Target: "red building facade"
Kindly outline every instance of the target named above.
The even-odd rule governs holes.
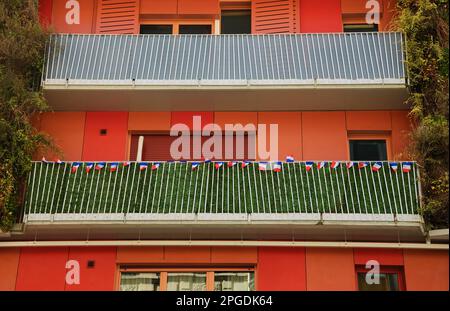
[[[30,176],[20,228],[0,238],[0,290],[254,290],[448,290],[448,236],[441,239],[427,233],[420,215],[420,186],[415,163],[410,174],[400,170],[410,162],[407,152],[409,130],[408,108],[403,102],[407,93],[407,73],[403,62],[404,40],[400,33],[392,32],[395,13],[395,0],[379,0],[376,7],[367,6],[365,0],[298,0],[196,0],[78,0],[41,0],[40,21],[54,32],[46,56],[43,91],[53,111],[36,116],[35,128],[51,135],[63,154],[65,173],[49,174],[58,169],[56,163],[36,163]],[[205,182],[212,189],[186,198],[199,201],[200,210],[208,205],[219,207],[206,194],[222,199],[222,211],[210,216],[197,212],[188,220],[172,201],[184,172],[168,180],[164,189],[163,174],[156,190],[150,196],[146,178],[129,180],[139,182],[136,192],[123,190],[123,196],[108,195],[113,184],[108,183],[104,202],[101,182],[100,199],[85,200],[80,189],[81,204],[71,198],[79,185],[89,193],[83,179],[87,163],[105,163],[107,169],[117,161],[120,173],[127,161],[152,164],[173,160],[168,149],[174,138],[169,135],[172,125],[182,123],[193,129],[194,116],[200,116],[202,124],[278,124],[278,160],[293,157],[301,169],[312,163],[314,191],[308,183],[311,196],[301,195],[307,185],[289,176],[297,177],[295,168],[283,163],[283,178],[279,184],[281,199],[274,198],[250,182],[240,190],[234,184],[235,179],[227,179],[226,190],[219,191],[219,170],[212,167],[206,174],[217,172],[217,182]],[[382,283],[370,286],[364,282],[370,260],[378,263]],[[344,198],[362,193],[359,212],[351,209],[351,202],[333,204],[343,195],[345,184],[350,188]],[[151,210],[128,219],[132,197],[138,203],[152,201]],[[355,183],[344,182],[344,168],[355,162]],[[79,263],[79,282],[67,282],[67,276],[74,268],[68,261]],[[278,192],[272,171],[266,180],[267,192]],[[377,163],[381,163],[389,182],[370,168]],[[255,204],[244,201],[245,190],[254,192]],[[60,183],[66,187],[58,193],[58,182],[63,174],[74,180]],[[169,209],[165,216],[151,215],[160,205]],[[343,184],[330,166],[338,160]],[[374,9],[378,17],[375,24],[368,23],[366,17]],[[73,162],[81,164],[81,173],[69,175]],[[245,134],[247,146],[251,137],[259,138],[261,133],[256,130]],[[55,160],[59,155],[39,154],[35,159]],[[245,156],[256,165],[267,158]],[[368,160],[367,171],[358,171],[356,166]],[[390,163],[398,163],[400,171],[392,173]],[[317,164],[326,161],[323,178]],[[206,159],[190,156],[185,164]],[[41,174],[55,177],[41,184]],[[315,212],[313,198],[324,208]],[[240,201],[253,212],[242,213]],[[52,40],[63,46],[60,50],[51,45]],[[237,184],[242,182],[234,170]],[[343,192],[334,189],[340,183]],[[53,204],[55,197],[62,205]]]

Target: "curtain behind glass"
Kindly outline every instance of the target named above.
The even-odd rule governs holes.
[[[121,275],[120,291],[160,291],[160,273],[142,273],[126,272],[122,272]]]
[[[254,280],[254,272],[215,272],[214,280],[215,290],[218,291],[255,291]]]
[[[169,272],[167,279],[167,291],[206,291],[206,273],[175,273]]]

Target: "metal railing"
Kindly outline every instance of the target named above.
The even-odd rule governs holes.
[[[386,161],[378,171],[371,170],[373,163],[364,168],[348,167],[342,162],[336,169],[328,165],[320,169],[314,166],[308,171],[306,162],[282,163],[280,172],[258,170],[258,162],[253,162],[243,168],[239,162],[229,168],[226,163],[217,169],[214,162],[201,164],[194,170],[191,162],[162,162],[157,169],[152,169],[152,162],[145,170],[140,170],[140,163],[132,162],[128,165],[119,164],[115,171],[111,171],[111,162],[97,170],[93,168],[87,173],[87,163],[82,163],[74,173],[72,163],[54,163],[34,162],[27,184],[24,221],[60,221],[109,220],[132,221],[160,220],[339,220],[408,221],[419,221],[419,189],[418,166],[412,162],[410,172],[393,171]]]
[[[47,49],[45,66],[44,85],[59,84],[78,84],[169,85],[247,85],[300,84],[308,85],[323,84],[405,84],[405,69],[403,34],[395,32],[374,33],[285,34],[273,35],[110,35],[56,34],[51,36]]]

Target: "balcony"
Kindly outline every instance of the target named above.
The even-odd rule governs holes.
[[[403,235],[411,237],[411,230],[415,238],[422,237],[421,228],[422,222],[419,212],[419,172],[415,162],[410,173],[393,172],[386,162],[378,172],[373,172],[370,165],[361,169],[354,167],[347,169],[343,162],[336,170],[329,167],[319,169],[315,166],[307,172],[305,162],[283,163],[281,172],[265,171],[258,170],[258,163],[252,163],[244,168],[238,165],[216,169],[213,163],[202,163],[196,170],[192,170],[192,163],[162,163],[157,170],[151,170],[151,163],[146,170],[141,171],[138,163],[132,163],[128,166],[119,165],[118,171],[110,172],[109,162],[104,169],[86,172],[86,163],[82,163],[74,174],[70,163],[63,164],[34,162],[26,187],[24,216],[23,220],[28,228],[48,228],[72,228],[114,228],[115,233],[125,230],[153,230],[152,236],[159,234],[183,234],[187,232],[211,235],[219,229],[221,238],[244,233],[255,236],[300,233],[305,237],[310,234],[315,237],[332,232],[346,232],[350,238],[361,233],[360,239],[366,237],[370,230],[395,239]]]
[[[316,34],[260,35],[96,35],[61,34],[52,35],[48,45],[42,83],[46,97],[55,110],[176,110],[284,110],[299,109],[303,110],[370,109],[405,109],[403,102],[406,96],[406,71],[404,61],[404,39],[401,33],[390,32],[386,33],[348,33]]]

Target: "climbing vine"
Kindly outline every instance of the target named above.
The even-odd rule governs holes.
[[[449,141],[448,114],[449,110],[448,57],[448,31],[449,27],[448,12],[448,0],[398,0],[398,13],[396,25],[406,36],[408,74],[410,95],[406,102],[411,106],[410,118],[415,126],[411,136],[411,142],[410,153],[422,167],[421,174],[421,179],[423,194],[423,215],[429,228],[448,227],[448,218],[449,200],[448,196],[449,182],[448,170],[449,166]]]
[[[14,223],[22,205],[21,199],[25,177],[31,168],[31,157],[37,148],[51,146],[50,139],[36,132],[32,126],[31,119],[35,113],[46,110],[47,106],[39,87],[47,32],[40,27],[36,0],[9,0],[0,2],[0,229],[6,231],[10,229]]]

